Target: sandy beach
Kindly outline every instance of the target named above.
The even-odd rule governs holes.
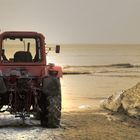
[[[90,111],[76,112],[71,112],[70,114],[66,114],[64,115],[64,119],[69,120],[67,123],[67,127],[64,131],[63,137],[61,137],[65,140],[78,140],[76,139],[83,140],[126,140],[124,139],[131,140],[138,140],[140,137],[139,130],[140,132],[140,121],[133,118],[130,118],[124,115],[115,114],[98,110],[88,110]]]
[[[48,129],[40,127],[39,121],[33,120],[34,119],[28,120],[26,120],[25,125],[20,125],[22,124],[21,120],[17,119],[15,119],[11,116],[8,117],[0,116],[1,125],[0,126],[0,136],[1,134],[0,140],[35,140],[33,139],[42,140],[77,140],[113,140],[138,140],[140,137],[140,121],[136,119],[132,118],[129,117],[125,115],[115,114],[102,110],[85,110],[83,111],[79,111],[63,112],[62,115],[61,127],[57,129]]]
[[[60,128],[56,129],[48,129],[40,127],[40,122],[31,118],[26,120],[24,126],[20,119],[10,115],[5,114],[5,115],[0,114],[0,140],[35,140],[33,139],[42,140],[48,139],[51,140],[113,140],[138,140],[140,137],[139,130],[140,132],[140,123],[139,119],[133,118],[128,116],[124,114],[119,114],[102,109],[100,106],[101,101],[113,94],[130,88],[136,84],[140,81],[139,74],[139,68],[109,68],[105,67],[103,68],[96,68],[92,69],[92,74],[66,75],[61,79],[62,87],[62,117],[61,124]]]
[[[88,75],[65,75],[62,83],[63,87],[67,84],[73,87],[70,91],[64,88],[65,91],[71,95],[64,95],[64,114],[62,122],[66,123],[66,129],[64,130],[63,139],[70,140],[70,139],[75,140],[77,139],[82,140],[125,140],[125,139],[130,140],[136,140],[140,138],[139,130],[140,132],[140,123],[139,119],[128,117],[127,115],[123,114],[116,113],[101,109],[100,105],[101,101],[113,94],[121,91],[126,90],[132,87],[140,81],[139,74],[139,68],[133,68],[135,67],[129,68],[115,67],[98,67],[92,68],[92,74]],[[75,69],[69,68],[66,72],[70,72]],[[87,69],[91,72],[91,66]],[[73,81],[71,84],[66,81]],[[76,72],[78,72],[78,68],[76,68]],[[67,112],[66,110],[72,110]],[[80,88],[79,90],[80,85],[82,85]],[[80,82],[73,82],[78,81]],[[80,70],[81,72],[81,67]]]

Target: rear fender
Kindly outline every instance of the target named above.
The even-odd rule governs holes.
[[[52,71],[53,72],[54,71],[55,72],[56,70],[57,74],[56,77],[58,78],[63,77],[63,75],[62,68],[59,66],[51,65],[47,65],[46,69],[46,73],[45,76],[49,76],[49,72]]]

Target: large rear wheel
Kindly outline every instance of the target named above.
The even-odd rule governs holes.
[[[43,90],[41,102],[41,115],[40,117],[41,121],[41,125],[45,127],[52,128],[58,128],[60,126],[61,112],[61,88],[59,79],[58,79],[54,77],[47,77],[49,78],[45,78],[43,82]]]

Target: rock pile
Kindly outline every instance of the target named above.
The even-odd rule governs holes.
[[[103,107],[103,108],[116,112],[129,114],[127,115],[132,116],[139,118],[140,118],[140,83],[138,83],[138,84],[131,88],[127,90],[119,92],[111,96],[105,100],[101,103],[101,107]]]

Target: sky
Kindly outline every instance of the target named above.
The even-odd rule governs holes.
[[[18,30],[27,31],[35,31],[43,33],[46,37],[48,43],[81,43],[79,44],[86,43],[93,44],[99,43],[103,44],[104,43],[136,43],[136,44],[140,43],[140,0],[0,0],[0,27],[1,31],[13,30],[20,31]]]

